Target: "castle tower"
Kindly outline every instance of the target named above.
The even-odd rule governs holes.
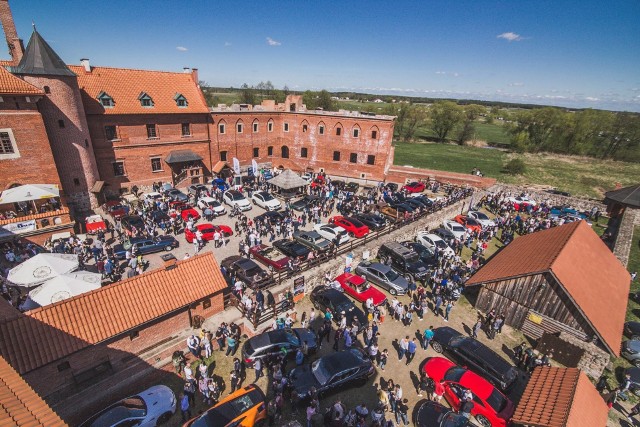
[[[24,46],[22,40],[18,37],[16,29],[8,2],[8,0],[0,0],[0,20],[5,36],[10,55],[12,59],[12,65],[17,65],[20,61],[24,52]]]
[[[69,205],[77,212],[85,212],[97,205],[97,200],[90,190],[99,178],[97,167],[77,79],[77,77],[34,28],[33,32],[21,61],[12,71],[33,85],[43,90],[45,95],[38,103],[38,108],[42,114],[63,189],[68,198]],[[0,0],[0,4],[7,2]]]

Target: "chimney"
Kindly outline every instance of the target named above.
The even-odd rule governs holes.
[[[165,270],[170,270],[177,267],[177,260],[175,256],[170,253],[168,253],[160,256],[163,261]]]
[[[23,41],[18,38],[17,32],[9,5],[8,0],[0,0],[0,22],[2,26],[9,49],[9,53],[12,59],[12,65],[18,65],[22,58],[24,51]]]
[[[190,73],[191,71],[190,67],[183,67],[183,72],[186,73]]]
[[[83,66],[85,71],[85,72],[90,73],[91,71],[90,60],[87,58],[82,58],[80,61],[81,66]]]
[[[199,85],[198,73],[198,69],[196,68],[192,68],[191,72],[193,80],[196,85]]]

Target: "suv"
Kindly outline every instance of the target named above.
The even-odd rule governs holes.
[[[408,280],[426,280],[429,272],[426,264],[420,260],[419,255],[411,249],[397,242],[389,242],[382,245],[378,251],[378,257],[381,262],[390,266],[403,275]]]

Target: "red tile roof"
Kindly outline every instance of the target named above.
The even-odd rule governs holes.
[[[87,73],[84,67],[70,65],[70,69],[77,74],[83,100],[84,107],[87,114],[155,114],[178,113],[208,113],[209,109],[203,95],[191,73],[182,73],[106,67],[91,67],[91,72]],[[100,103],[97,98],[103,91],[114,100],[114,107],[105,109]],[[142,93],[146,93],[152,98],[154,106],[149,108],[141,105],[139,97]],[[188,103],[187,107],[178,107],[174,98],[178,94],[184,95]]]
[[[608,409],[603,399],[585,374],[576,368],[537,367],[533,372],[521,399],[512,418],[512,423],[536,427],[570,427],[605,426],[607,422]]]
[[[67,425],[23,379],[10,365],[4,358],[0,357],[0,425],[5,426],[52,427],[63,426]]]
[[[163,316],[220,291],[228,287],[213,255],[209,252],[177,263],[175,268],[169,270],[159,269],[53,304],[30,311],[22,315],[0,322],[0,353],[22,374],[66,356],[87,346],[101,342]]]
[[[620,347],[630,284],[630,277],[625,268],[585,221],[579,221],[517,238],[498,253],[466,283],[466,287],[476,285],[549,271],[554,275],[612,353],[618,355]]]
[[[23,80],[7,71],[4,67],[0,66],[0,95],[9,94],[39,95],[44,93],[38,88]]]

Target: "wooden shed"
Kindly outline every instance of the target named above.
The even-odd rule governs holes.
[[[584,340],[594,340],[611,354],[619,355],[630,283],[629,274],[619,261],[584,220],[519,237],[502,249],[467,282],[466,286],[481,286],[476,303],[476,308],[486,313],[492,309],[506,316],[506,324],[521,330],[532,338],[540,338],[544,332],[554,333],[566,332]]]

